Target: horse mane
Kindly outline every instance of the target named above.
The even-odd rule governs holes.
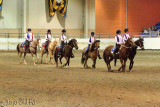
[[[71,39],[68,44],[70,45],[74,40],[77,41],[76,39]]]
[[[96,40],[95,42],[91,44],[91,52],[93,52],[95,47],[95,44],[98,42],[100,42],[100,40]]]

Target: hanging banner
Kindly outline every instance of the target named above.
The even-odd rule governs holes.
[[[66,17],[67,11],[68,0],[62,0],[60,4],[59,9],[60,14],[64,17]]]
[[[2,10],[2,8],[3,0],[0,0],[0,14]]]
[[[57,9],[59,10],[60,14],[64,17],[66,17],[67,11],[68,0],[63,0],[59,3],[55,0],[48,0],[49,8],[49,16],[52,17],[54,16]]]
[[[52,17],[54,16],[56,11],[58,8],[58,6],[56,5],[58,5],[56,1],[57,0],[48,0],[49,6],[49,16]]]

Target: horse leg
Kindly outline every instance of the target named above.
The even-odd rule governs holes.
[[[24,53],[20,53],[20,63],[18,64],[22,64],[22,54]]]
[[[61,66],[62,64],[62,57],[60,57],[59,59]]]
[[[129,71],[131,71],[133,67],[134,61],[132,59],[130,62]]]
[[[50,54],[50,63],[55,64],[54,60],[52,63],[53,55],[54,54]]]
[[[111,67],[110,62],[115,58],[111,57],[109,60],[109,69],[111,72]]]
[[[46,53],[46,65],[48,62],[48,53]]]
[[[84,68],[88,68],[87,61],[88,61],[88,57],[87,56],[85,57]]]
[[[120,71],[122,69],[123,65],[123,59],[122,58],[120,59],[121,65],[121,67],[117,70]]]
[[[68,59],[70,58],[66,57],[65,56],[66,62],[63,66],[64,68],[68,63]]]
[[[68,68],[70,68],[69,63],[70,65],[70,56],[68,59]]]
[[[24,54],[24,64],[27,64],[25,60],[26,54],[25,52]]]
[[[37,52],[36,54],[36,64],[38,62],[39,58],[39,56]]]
[[[126,60],[127,62],[126,58],[124,61],[123,68],[123,72],[125,72],[126,64]]]
[[[31,54],[33,61],[34,65],[37,65],[35,63],[35,59],[33,53],[31,53]]]
[[[92,68],[94,68],[95,70],[96,66],[95,67],[96,63],[96,58],[91,59],[93,60],[93,63]]]
[[[44,53],[43,52],[42,50],[41,55],[41,64],[42,62]]]

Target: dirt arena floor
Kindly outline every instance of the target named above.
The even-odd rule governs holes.
[[[47,64],[43,63],[43,64],[38,63],[36,66],[33,65],[31,56],[27,54],[26,60],[28,64],[26,65],[19,65],[19,59],[16,52],[0,52],[0,107],[44,107],[160,107],[160,51],[144,51],[138,51],[137,55],[135,59],[135,64],[132,72],[121,73],[117,71],[113,72],[107,72],[107,68],[103,60],[97,60],[97,69],[84,69],[80,62],[81,56],[81,51],[75,51],[74,53],[76,57],[73,59],[71,59],[71,64],[70,69],[60,67],[55,69],[55,65]],[[121,63],[118,60],[117,70]],[[91,59],[88,64],[91,66]],[[128,68],[128,62],[127,64],[127,70]]]

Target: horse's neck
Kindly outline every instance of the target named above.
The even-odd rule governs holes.
[[[37,42],[33,41],[35,42],[31,42],[31,43],[33,46],[37,46],[38,45]]]
[[[54,42],[51,42],[49,45],[49,46],[52,50],[55,46]]]
[[[126,42],[124,45],[128,47],[130,45]]]
[[[136,42],[135,40],[135,44],[138,46],[140,46],[139,41],[138,39]]]

